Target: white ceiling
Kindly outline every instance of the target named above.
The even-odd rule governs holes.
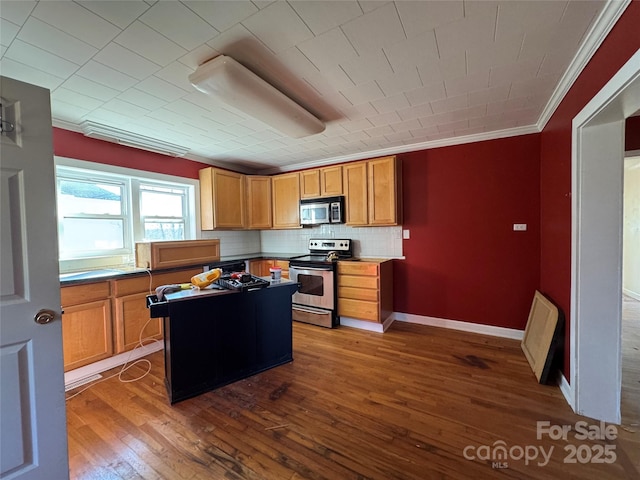
[[[278,170],[420,148],[459,142],[461,137],[498,136],[535,129],[553,93],[606,3],[602,1],[241,1],[0,1],[1,74],[51,89],[54,125],[78,131],[96,124],[112,128],[110,136],[134,143],[157,145],[151,148],[186,151],[186,157],[214,164],[227,161],[243,171]],[[190,86],[187,77],[199,65],[221,53],[233,57],[327,123],[324,133],[293,140],[260,122],[210,99]],[[127,140],[124,131],[136,134]]]

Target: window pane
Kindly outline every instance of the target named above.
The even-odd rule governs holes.
[[[61,251],[71,252],[120,249],[124,247],[124,222],[120,219],[102,219],[80,218],[62,218],[62,236],[60,240],[60,245]]]
[[[64,179],[60,181],[58,195],[58,208],[61,215],[80,214],[93,214],[122,215],[122,186],[95,182],[80,181]]]
[[[144,220],[144,230],[145,240],[185,240],[184,231],[184,221],[158,220]]]
[[[179,217],[183,217],[183,195],[179,194],[165,193],[161,192],[141,191],[141,216],[158,216]]]

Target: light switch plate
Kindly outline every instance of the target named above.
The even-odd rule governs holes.
[[[402,232],[402,238],[405,239],[410,239],[410,230],[406,229],[405,228]]]
[[[527,229],[527,224],[513,224],[513,230],[516,231],[526,231]]]

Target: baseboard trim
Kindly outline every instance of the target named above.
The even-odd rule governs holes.
[[[571,386],[562,372],[559,372],[558,377],[558,385],[562,394],[567,402],[574,412],[575,410],[573,403],[573,390]]]
[[[451,329],[505,338],[518,340],[522,340],[524,334],[524,330],[514,329],[454,320],[397,312],[392,315],[396,321],[399,321],[424,325]]]
[[[389,327],[395,319],[392,313],[385,321],[381,323],[377,323],[368,321],[360,320],[348,317],[340,316],[340,325],[379,333],[384,333]]]
[[[163,349],[163,341],[157,341],[150,344],[135,349],[131,351],[122,353],[94,363],[66,372],[64,375],[65,386],[83,381],[86,377],[92,377],[110,369],[123,365],[126,363],[134,361],[147,355]]]
[[[623,288],[623,293],[628,296],[636,300],[640,301],[640,293],[635,292],[631,290]]]

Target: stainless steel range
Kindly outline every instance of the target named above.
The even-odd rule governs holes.
[[[335,239],[309,239],[309,255],[294,258],[290,260],[289,271],[290,279],[301,284],[298,290],[293,296],[293,320],[309,323],[329,328],[335,328],[339,322],[337,314],[337,301],[336,260],[352,258],[352,243],[350,239]]]

